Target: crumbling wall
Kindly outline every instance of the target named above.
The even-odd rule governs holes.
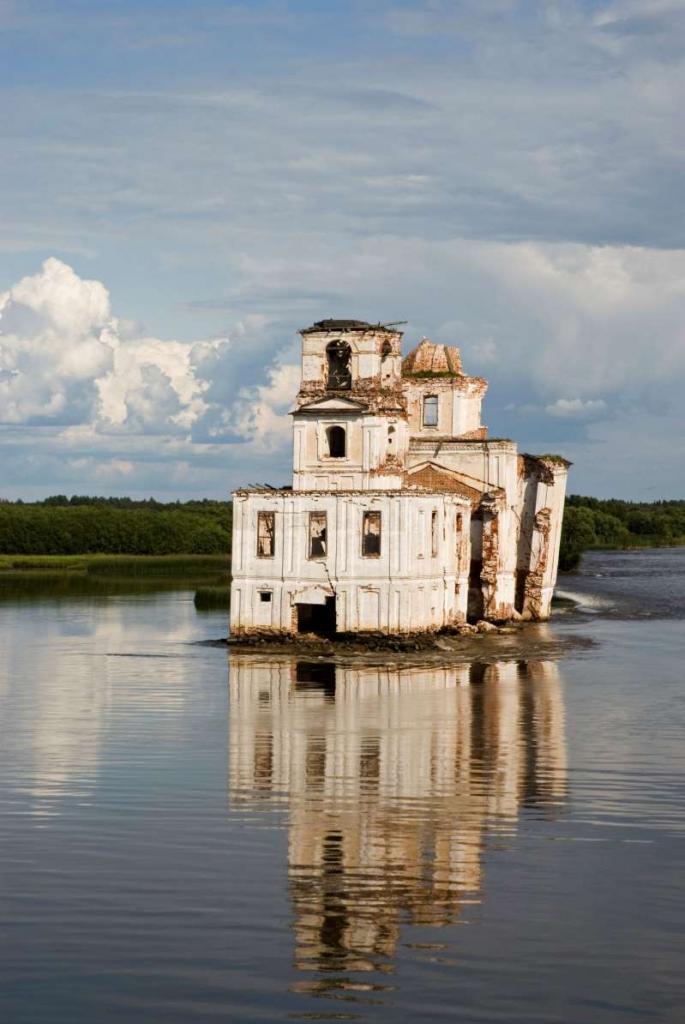
[[[551,509],[546,507],[541,509],[536,513],[534,521],[534,532],[531,544],[531,567],[525,577],[522,613],[525,618],[537,620],[547,618],[547,612],[544,606],[543,590],[550,552],[550,545]]]

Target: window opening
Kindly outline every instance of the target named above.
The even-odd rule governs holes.
[[[325,557],[327,552],[327,516],[325,512],[312,512],[309,516],[309,559]]]
[[[436,510],[431,513],[431,553],[434,558],[438,556],[438,514]]]
[[[257,522],[257,553],[258,557],[274,557],[275,549],[275,513],[271,512],[259,512]]]
[[[376,557],[380,556],[381,550],[381,513],[377,511],[367,511],[363,514],[362,537],[362,555],[365,557]]]
[[[350,368],[351,356],[351,350],[349,345],[341,341],[333,341],[326,346],[327,366],[327,389],[332,390],[347,390],[351,388],[351,372]]]
[[[461,551],[461,546],[463,526],[463,517],[462,513],[457,513],[455,521],[455,543],[457,560],[459,559]]]
[[[328,453],[330,458],[344,458],[346,455],[346,432],[344,428],[340,426],[333,426],[327,429]]]
[[[438,424],[438,396],[425,396],[423,404],[423,426],[428,427],[436,427]]]
[[[264,603],[270,603],[272,600],[272,592],[268,591],[260,591],[260,601]]]

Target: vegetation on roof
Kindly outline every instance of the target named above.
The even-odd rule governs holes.
[[[402,376],[422,379],[437,378],[452,378],[462,376],[462,374],[448,370],[441,371],[425,370],[414,371],[410,370],[403,370]]]
[[[567,466],[571,464],[569,460],[558,454],[547,453],[535,455],[532,457],[559,465]]]

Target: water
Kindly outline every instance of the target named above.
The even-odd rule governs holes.
[[[684,661],[685,551],[594,554],[560,588],[575,593],[581,605],[549,626],[552,635],[594,639],[556,660],[421,668],[396,657],[380,668],[233,656],[194,641],[225,635],[224,613],[196,614],[190,592],[33,595],[0,602],[0,1020],[9,1024],[311,1020],[565,1022],[681,1021],[685,1018],[683,852],[685,833],[685,696]]]

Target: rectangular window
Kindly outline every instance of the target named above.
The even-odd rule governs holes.
[[[438,396],[426,396],[423,401],[423,427],[437,427],[438,423]]]
[[[457,560],[459,559],[461,551],[463,524],[463,517],[462,513],[457,513],[455,521],[455,547]]]
[[[381,550],[381,513],[377,511],[367,511],[363,513],[362,538],[362,555],[365,557],[376,557],[380,556]]]
[[[260,591],[260,601],[264,603],[270,603],[272,599],[272,592],[268,591]]]
[[[271,512],[259,512],[257,518],[257,556],[267,558],[274,557],[275,551],[275,513]]]
[[[438,514],[436,510],[431,513],[431,554],[434,559],[438,554]]]
[[[309,516],[309,559],[324,558],[327,553],[327,516],[325,512],[312,512]]]

